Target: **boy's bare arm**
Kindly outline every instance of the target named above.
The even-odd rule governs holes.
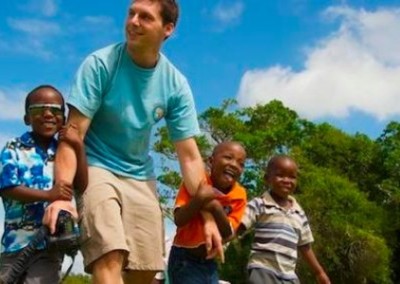
[[[72,200],[72,188],[64,183],[56,183],[51,190],[39,190],[30,188],[23,185],[7,188],[9,189],[3,189],[1,196],[20,201],[21,202],[28,203],[40,201],[52,202],[56,200]]]
[[[330,281],[327,275],[322,267],[318,261],[312,249],[310,244],[309,244],[298,247],[301,254],[310,267],[313,271],[316,276],[318,284],[330,284]]]
[[[183,226],[190,222],[193,218],[203,210],[204,205],[211,201],[215,196],[214,192],[211,186],[204,181],[202,181],[196,193],[190,200],[187,204],[176,209],[174,213],[174,218],[175,224],[179,227]]]
[[[204,201],[199,198],[197,197],[199,196],[194,196],[190,201],[190,202],[183,206],[175,209],[174,214],[174,221],[177,227],[181,227],[185,225],[191,221],[197,214],[199,214],[204,202]]]
[[[231,238],[233,234],[232,229],[230,223],[222,206],[218,200],[214,199],[214,200],[209,201],[203,208],[211,213],[217,225],[219,231],[223,240],[226,241]]]

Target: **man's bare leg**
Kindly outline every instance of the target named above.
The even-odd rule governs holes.
[[[124,272],[123,275],[123,279],[125,284],[151,284],[155,276],[156,272],[157,271],[145,271],[133,270],[129,270],[131,271]]]
[[[107,284],[112,283],[119,284],[123,284],[122,271],[122,267],[125,257],[124,251],[118,250],[114,250],[104,255],[93,263],[92,280],[94,284]]]

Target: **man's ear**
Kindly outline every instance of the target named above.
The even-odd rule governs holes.
[[[24,121],[25,125],[29,126],[30,125],[31,125],[30,117],[26,114],[24,116]]]
[[[172,23],[167,23],[164,27],[165,38],[163,39],[166,39],[170,37],[174,31],[175,29],[175,25]]]

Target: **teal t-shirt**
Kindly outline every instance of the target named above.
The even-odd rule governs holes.
[[[164,55],[160,54],[157,64],[153,69],[144,69],[135,64],[127,52],[125,43],[119,43],[99,50],[88,56],[81,65],[78,71],[67,103],[79,110],[82,114],[91,119],[91,123],[85,138],[85,142],[89,165],[98,166],[109,170],[117,174],[141,180],[154,179],[153,161],[149,154],[150,148],[150,138],[152,127],[164,117],[172,140],[177,141],[195,136],[200,133],[192,93],[186,78],[174,67]]]

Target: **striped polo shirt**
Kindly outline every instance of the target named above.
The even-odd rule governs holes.
[[[293,196],[288,196],[292,204],[292,208],[286,209],[278,205],[267,190],[261,197],[255,198],[248,203],[246,210],[241,222],[248,229],[254,226],[255,230],[255,235],[252,246],[248,265],[248,269],[255,268],[260,268],[268,270],[280,278],[287,280],[298,279],[295,273],[295,269],[297,258],[297,247],[314,242],[308,220],[303,210]]]

